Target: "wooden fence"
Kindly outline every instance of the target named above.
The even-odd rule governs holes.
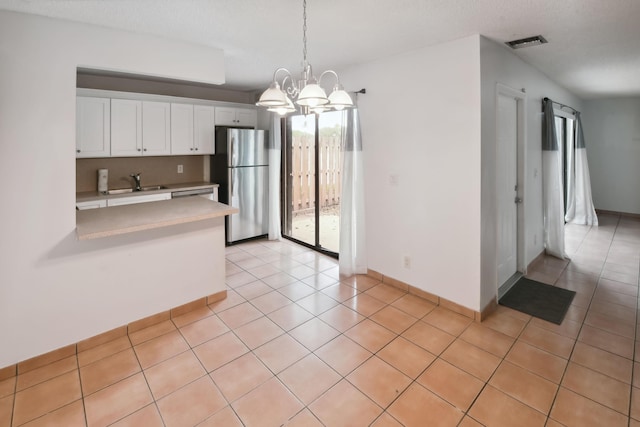
[[[314,136],[306,134],[293,137],[292,150],[292,212],[297,212],[315,208],[315,181],[314,177],[315,163]],[[339,206],[341,190],[341,174],[342,158],[340,148],[340,136],[321,136],[319,140],[319,184],[320,208],[326,208],[334,206]]]

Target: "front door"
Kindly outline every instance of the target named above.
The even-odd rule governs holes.
[[[518,258],[518,204],[518,172],[517,168],[518,162],[518,101],[512,97],[498,93],[497,102],[498,106],[497,135],[497,166],[496,170],[497,194],[497,265],[498,285],[501,286],[516,274]]]

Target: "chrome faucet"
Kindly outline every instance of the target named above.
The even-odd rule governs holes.
[[[141,185],[141,173],[136,173],[129,176],[134,179],[135,183],[135,186],[134,191],[140,191],[142,190]]]

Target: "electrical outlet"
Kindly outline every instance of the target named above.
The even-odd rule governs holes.
[[[403,264],[404,268],[409,269],[410,269],[411,265],[411,260],[410,256],[406,255],[403,258]]]
[[[182,174],[184,170],[183,165],[178,165],[177,168],[177,173],[181,174],[181,172]]]

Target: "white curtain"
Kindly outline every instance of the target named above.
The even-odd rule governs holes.
[[[280,202],[281,146],[281,117],[275,113],[270,113],[272,114],[269,132],[268,157],[269,163],[269,180],[268,203],[268,240],[281,240]]]
[[[544,244],[546,253],[561,259],[566,258],[564,239],[564,200],[562,178],[562,159],[557,140],[553,102],[546,97],[543,101],[544,110],[543,125],[542,152],[543,187]]]
[[[364,178],[361,135],[358,110],[354,108],[345,111],[343,115],[344,123],[342,137],[343,158],[340,215],[339,269],[341,275],[349,276],[355,274],[367,274],[365,239],[364,206]]]
[[[574,161],[569,171],[570,177],[567,183],[568,187],[567,196],[567,210],[565,216],[566,222],[584,225],[598,225],[598,220],[593,203],[591,191],[590,177],[580,113],[576,111],[575,120],[576,125],[575,140]]]

